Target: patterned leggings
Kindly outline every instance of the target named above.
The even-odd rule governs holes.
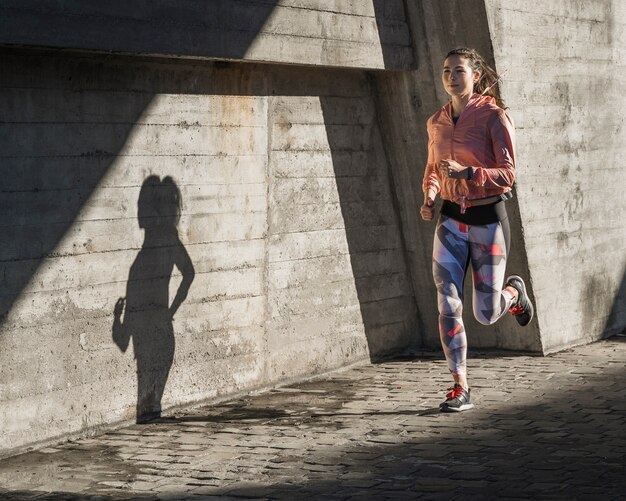
[[[482,324],[489,325],[494,323],[507,312],[514,299],[513,295],[506,290],[502,290],[505,274],[507,251],[509,247],[509,226],[508,219],[487,225],[466,225],[446,216],[441,215],[437,224],[433,254],[433,275],[437,290],[439,317],[439,329],[442,346],[449,368],[453,375],[466,375],[466,363],[467,339],[462,317],[463,305],[463,285],[466,272],[471,262],[473,272],[473,310],[475,318]]]

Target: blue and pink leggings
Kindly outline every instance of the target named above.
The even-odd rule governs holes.
[[[439,317],[439,332],[442,345],[449,368],[453,375],[466,375],[467,338],[462,317],[463,307],[463,283],[470,263],[472,268],[473,288],[473,314],[479,322],[486,325],[493,324],[508,311],[514,301],[514,295],[507,290],[502,290],[505,277],[506,260],[510,237],[508,219],[485,225],[469,225],[461,223],[442,214],[438,222],[435,236],[433,254],[433,275],[437,290]]]

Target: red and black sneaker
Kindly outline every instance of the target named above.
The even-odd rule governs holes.
[[[532,319],[534,315],[534,309],[529,297],[528,297],[523,279],[516,275],[510,275],[506,281],[506,286],[512,287],[518,291],[518,298],[514,306],[509,309],[509,312],[514,315],[517,321],[520,326],[526,326]]]
[[[458,412],[472,409],[475,406],[471,403],[470,392],[472,390],[466,390],[460,385],[455,383],[453,387],[448,389],[449,391],[446,396],[446,400],[440,404],[440,410],[443,412]]]

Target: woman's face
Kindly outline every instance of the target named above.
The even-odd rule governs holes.
[[[472,95],[474,83],[480,78],[480,72],[473,70],[470,66],[468,61],[465,57],[458,55],[451,55],[444,62],[442,74],[442,82],[447,93],[452,97],[456,96],[461,97],[467,95]]]

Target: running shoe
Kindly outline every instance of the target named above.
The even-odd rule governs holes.
[[[516,275],[510,275],[506,281],[506,286],[512,287],[518,291],[518,298],[514,306],[509,309],[509,312],[515,316],[515,318],[520,326],[526,326],[532,319],[534,315],[534,309],[529,297],[528,297],[523,279]]]
[[[475,406],[471,403],[470,392],[472,390],[465,390],[460,384],[455,384],[446,395],[446,400],[440,404],[440,410],[443,412],[457,412],[469,410]]]

